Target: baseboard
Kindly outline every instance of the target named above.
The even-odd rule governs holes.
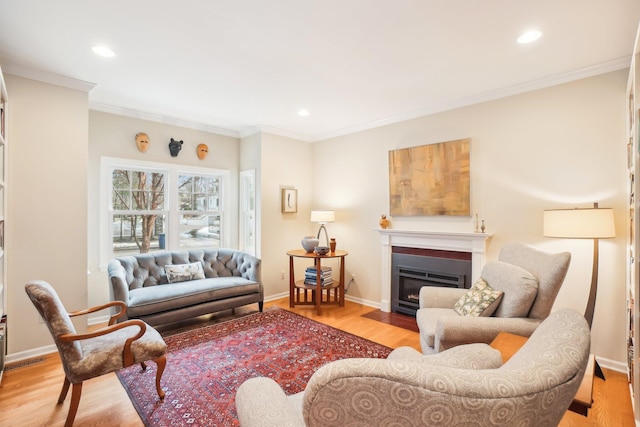
[[[284,292],[272,295],[269,296],[264,298],[264,302],[268,302],[276,300],[287,297],[288,299],[289,295],[289,291],[285,291],[287,292]]]
[[[378,302],[368,300],[351,296],[347,295],[346,294],[345,299],[345,300],[364,305],[369,306],[373,308],[380,309],[380,303]]]
[[[627,367],[626,363],[613,360],[596,356],[596,360],[601,367],[622,373],[627,373]]]
[[[56,353],[58,350],[55,344],[52,344],[47,346],[27,350],[21,352],[8,354],[5,360],[7,364],[42,356],[53,353]]]

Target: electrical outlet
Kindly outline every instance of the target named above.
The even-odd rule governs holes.
[[[283,271],[281,271],[281,280],[284,280],[285,278],[285,272]]]
[[[352,273],[351,278],[351,279],[354,283],[356,280],[356,275]]]

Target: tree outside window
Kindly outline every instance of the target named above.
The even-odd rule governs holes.
[[[164,243],[164,225],[166,221],[165,198],[165,173],[140,170],[115,169],[112,174],[112,200],[113,214],[112,218],[113,248],[114,252],[119,254],[135,252],[146,253],[153,248],[163,249]]]

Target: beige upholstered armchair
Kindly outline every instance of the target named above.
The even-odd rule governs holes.
[[[71,402],[65,425],[69,427],[73,424],[79,404],[83,381],[92,378],[106,374],[140,362],[144,371],[146,368],[145,361],[152,360],[157,364],[156,385],[158,395],[162,399],[165,394],[160,385],[160,380],[166,364],[166,344],[158,332],[140,320],[130,320],[117,324],[116,319],[124,314],[126,307],[122,302],[118,301],[76,312],[67,313],[56,292],[51,285],[43,281],[32,281],[25,285],[26,292],[47,325],[58,349],[65,374],[65,381],[58,401],[59,405],[65,400],[70,385],[73,384]],[[122,310],[110,317],[109,326],[91,333],[77,334],[71,316],[84,315],[110,307],[118,307]]]
[[[417,312],[416,319],[420,332],[421,347],[424,354],[436,353],[461,344],[476,343],[489,343],[502,331],[528,337],[549,314],[566,275],[570,261],[570,253],[547,253],[520,243],[510,243],[501,248],[498,261],[488,262],[481,271],[481,279],[470,290],[465,289],[423,286],[420,291],[420,308]],[[463,297],[474,303],[485,302],[484,311],[476,312],[463,304]],[[488,286],[481,295],[472,293],[481,283]],[[496,300],[488,299],[488,295],[497,296]]]
[[[253,378],[242,384],[236,393],[236,406],[241,427],[294,426],[339,426],[354,425],[365,426],[454,426],[463,425],[486,426],[557,426],[573,399],[584,375],[590,348],[590,330],[583,316],[570,308],[553,312],[535,331],[521,349],[502,365],[500,352],[485,344],[470,344],[456,347],[437,354],[425,355],[409,347],[402,347],[393,351],[387,359],[345,359],[327,364],[313,374],[303,392],[288,396],[271,378]]]

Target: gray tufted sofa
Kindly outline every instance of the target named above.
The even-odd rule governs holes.
[[[424,355],[411,347],[399,347],[385,359],[346,359],[328,363],[313,374],[303,392],[289,395],[273,379],[266,377],[250,378],[238,388],[235,402],[241,427],[366,426],[469,426],[503,427],[520,426],[553,427],[557,426],[573,399],[584,376],[590,350],[590,330],[584,317],[573,309],[562,309],[552,313],[541,323],[521,349],[503,365],[498,351],[483,343],[460,345],[436,354]]]
[[[230,249],[205,249],[201,250],[155,252],[115,258],[108,263],[108,270],[112,300],[123,301],[127,306],[127,318],[138,318],[152,325],[164,324],[258,302],[260,312],[263,308],[263,286],[261,282],[261,260],[254,256],[241,251]],[[165,270],[166,265],[184,265],[194,263],[201,264],[205,278],[170,283]]]

